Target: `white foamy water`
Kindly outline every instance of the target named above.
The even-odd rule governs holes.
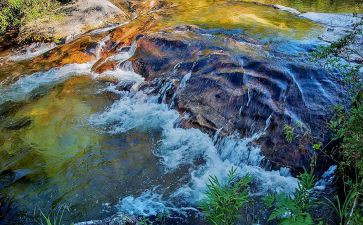
[[[152,151],[159,158],[165,174],[172,173],[182,167],[187,167],[189,171],[185,176],[189,178],[188,182],[182,184],[167,197],[160,188],[146,190],[138,196],[129,196],[120,200],[119,210],[135,215],[155,215],[167,209],[175,209],[174,202],[184,202],[176,208],[183,209],[190,209],[204,197],[204,192],[210,176],[214,175],[221,180],[225,180],[229,169],[236,168],[239,176],[249,175],[253,177],[253,182],[256,184],[252,194],[259,195],[271,192],[284,192],[290,194],[297,188],[297,180],[286,173],[281,175],[280,171],[267,171],[259,166],[263,157],[260,153],[260,148],[252,143],[262,134],[258,133],[251,137],[242,139],[237,134],[220,139],[218,133],[214,139],[197,129],[184,129],[177,126],[181,118],[178,112],[170,108],[165,104],[158,104],[160,98],[165,99],[166,94],[171,87],[171,83],[165,83],[158,96],[151,97],[137,90],[137,85],[143,81],[142,77],[134,72],[130,64],[126,62],[134,53],[135,45],[133,44],[128,52],[124,52],[105,60],[113,60],[117,59],[120,63],[115,71],[109,71],[102,74],[91,74],[91,68],[95,61],[84,64],[72,64],[27,76],[23,76],[16,83],[0,88],[0,104],[9,101],[27,100],[33,91],[39,88],[47,88],[62,82],[72,76],[88,74],[96,78],[104,76],[111,76],[117,78],[119,84],[132,83],[134,88],[130,93],[124,92],[119,100],[103,112],[92,115],[88,122],[95,127],[109,134],[118,134],[127,132],[134,129],[143,130],[155,129],[161,132],[161,139],[157,148]],[[99,59],[108,37],[106,37],[99,45],[96,51]],[[187,74],[182,81],[182,88],[186,86],[191,75]],[[117,92],[117,85],[113,84],[109,89]],[[249,93],[249,100],[252,100],[252,93]],[[265,125],[268,127],[268,120]]]
[[[82,64],[68,64],[58,68],[53,68],[44,72],[37,72],[33,74],[21,76],[15,83],[8,85],[0,86],[0,105],[8,101],[19,101],[28,100],[31,96],[32,92],[40,88],[44,89],[53,87],[53,86],[63,82],[73,76],[82,75],[89,75],[96,79],[108,76],[113,77],[120,83],[129,83],[134,84],[134,88],[145,79],[144,78],[133,72],[132,66],[128,63],[112,71],[107,71],[101,74],[96,74],[91,72],[92,67],[97,60],[101,57],[101,53],[110,37],[106,36],[98,45],[96,49],[96,59],[90,62]],[[124,52],[119,54],[120,63],[124,62],[134,54],[135,48],[135,44],[133,44],[128,52]]]
[[[0,86],[0,105],[7,101],[19,101],[26,100],[30,97],[32,92],[39,88],[48,88],[65,81],[72,76],[82,75],[90,73],[92,63],[86,63],[84,64],[69,64],[59,68],[54,68],[48,71],[44,72],[38,72],[31,75],[26,75],[21,77],[14,83],[8,86]]]
[[[14,61],[20,61],[33,58],[51,50],[57,46],[55,43],[34,43],[27,47],[25,52],[15,55],[9,57],[9,60]]]
[[[107,71],[101,74],[97,74],[95,77],[96,79],[104,77],[112,77],[116,78],[118,82],[121,82],[126,84],[130,83],[131,84],[138,84],[144,81],[144,78],[141,76],[132,71],[126,71],[122,69],[118,68],[116,69],[111,71]]]
[[[156,215],[161,212],[163,212],[168,209],[167,208],[166,203],[162,200],[162,196],[161,195],[156,193],[155,190],[147,190],[138,197],[129,196],[123,199],[120,203],[118,207],[121,211],[127,208],[127,212],[132,215],[143,216],[147,217],[148,216]]]
[[[328,170],[322,175],[321,179],[317,181],[313,189],[318,191],[322,191],[325,190],[327,186],[331,186],[333,184],[335,177],[335,173],[337,169],[337,166],[335,165],[331,166],[330,166]]]
[[[260,148],[252,143],[261,133],[249,138],[242,139],[235,135],[222,138],[215,144],[211,137],[197,129],[185,129],[177,127],[180,117],[177,111],[171,109],[165,104],[158,104],[157,100],[160,96],[150,97],[140,91],[125,95],[104,112],[94,115],[89,119],[92,125],[110,134],[123,133],[135,129],[158,129],[162,131],[162,136],[158,146],[153,153],[160,158],[160,162],[164,169],[164,174],[171,173],[185,165],[189,168],[190,181],[171,193],[171,197],[167,197],[155,190],[147,190],[139,196],[129,196],[120,200],[119,210],[136,215],[155,215],[163,211],[169,204],[173,205],[173,202],[187,202],[181,207],[192,207],[203,198],[209,176],[214,175],[221,180],[225,180],[229,169],[233,167],[237,169],[239,176],[250,175],[257,187],[252,194],[257,195],[269,193],[284,192],[289,194],[293,193],[297,186],[297,181],[286,172],[274,171],[267,171],[259,166],[263,157],[260,153]]]

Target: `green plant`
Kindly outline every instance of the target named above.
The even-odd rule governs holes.
[[[342,77],[344,82],[349,88],[352,93],[357,93],[357,91],[361,90],[363,86],[361,73],[359,72],[362,67],[362,64],[357,64],[352,62],[351,56],[359,57],[355,61],[363,61],[363,56],[361,52],[353,45],[362,45],[361,36],[363,33],[363,17],[360,21],[353,25],[353,29],[344,36],[337,41],[334,42],[327,46],[318,47],[315,51],[311,53],[311,61],[318,61],[322,65],[329,71],[333,73],[338,72]]]
[[[328,205],[332,207],[335,211],[339,219],[339,224],[342,225],[348,224],[351,217],[352,209],[351,207],[355,204],[354,203],[358,196],[358,191],[355,189],[351,189],[345,198],[343,204],[340,200],[338,196],[335,196],[335,203],[329,199],[327,197],[326,199],[328,203]]]
[[[211,176],[209,179],[209,184],[207,185],[206,198],[200,204],[200,208],[210,222],[215,225],[229,225],[234,224],[238,216],[239,211],[250,199],[248,189],[248,185],[251,179],[250,176],[246,176],[239,180],[237,178],[236,169],[232,168],[231,169],[228,174],[228,178],[225,184],[220,183],[216,176]]]
[[[57,1],[53,0],[5,0],[1,3],[0,16],[0,34],[4,33],[9,27],[16,27],[24,23],[36,20],[47,16],[49,17],[53,17],[58,14],[54,11],[61,5]]]
[[[336,196],[336,205],[334,208],[340,220],[340,224],[347,224],[351,221],[363,221],[362,214],[361,215],[363,201],[361,191],[363,187],[363,110],[363,106],[362,102],[363,98],[363,93],[359,93],[353,102],[353,106],[349,113],[345,116],[343,121],[336,133],[336,137],[342,140],[340,148],[340,155],[341,159],[339,165],[342,178],[349,181],[344,183],[344,189],[350,190],[345,193],[345,198],[341,204],[340,200]]]
[[[278,224],[283,225],[312,225],[314,224],[313,220],[311,216],[308,212],[303,212],[300,208],[296,201],[292,198],[288,196],[283,194],[277,195],[271,195],[266,197],[265,200],[267,206],[276,208],[274,210],[267,221],[278,220]]]
[[[285,225],[313,225],[314,223],[313,219],[309,212],[312,207],[317,204],[317,201],[313,199],[310,195],[309,190],[314,187],[316,180],[314,173],[314,169],[311,169],[310,172],[304,170],[304,173],[298,176],[298,187],[293,197],[289,196],[285,194],[271,195],[265,197],[265,202],[268,207],[274,209],[268,219],[268,221],[274,220],[278,220],[278,224]]]
[[[294,134],[294,128],[293,128],[290,126],[286,124],[284,127],[283,131],[284,133],[285,139],[288,143],[292,143]]]
[[[140,225],[147,225],[151,224],[150,220],[147,218],[142,218],[139,222]]]
[[[320,150],[321,149],[323,144],[320,142],[318,143],[313,144],[312,148],[316,151]]]
[[[340,224],[363,224],[363,200],[361,191],[363,188],[363,109],[363,77],[360,71],[363,65],[352,62],[362,62],[363,58],[363,54],[357,50],[356,46],[362,45],[363,25],[363,17],[359,22],[353,25],[353,30],[339,40],[330,44],[329,46],[321,47],[311,54],[313,60],[319,61],[320,65],[324,65],[327,70],[333,73],[339,74],[350,93],[351,99],[351,106],[349,110],[340,105],[335,108],[335,114],[328,124],[328,126],[334,133],[333,139],[339,145],[330,152],[325,152],[325,147],[318,148],[325,156],[329,156],[339,167],[338,179],[343,185],[342,189],[339,193],[340,198],[336,196],[334,202],[328,201],[330,205],[334,208],[339,219]],[[355,59],[350,58],[353,54]]]
[[[341,197],[335,196],[335,201],[327,200],[329,204],[335,211],[341,225],[350,224],[362,224],[363,218],[362,214],[363,208],[362,202],[363,202],[361,190],[363,189],[363,125],[363,106],[362,102],[363,98],[363,93],[361,90],[354,98],[350,111],[346,110],[341,106],[337,106],[335,109],[335,115],[329,123],[329,127],[334,133],[334,139],[340,142],[337,148],[337,156],[331,155],[329,156],[339,165],[339,178],[343,185],[343,189],[340,193]],[[323,152],[326,157],[330,155],[324,151],[324,148],[318,150]]]
[[[40,211],[42,218],[40,224],[43,225],[63,225],[63,217],[65,208],[62,209],[57,211],[57,212],[54,216],[52,220],[50,215],[46,216],[45,215],[42,211]],[[71,223],[71,225],[74,225],[74,223]]]
[[[356,176],[363,177],[363,124],[363,107],[362,100],[360,99],[356,101],[356,105],[351,109],[350,114],[337,132],[337,136],[342,139],[342,146],[341,146],[343,150],[342,154],[344,161],[342,166],[346,167],[350,167],[352,166],[357,169]]]
[[[166,224],[166,220],[169,214],[165,209],[163,212],[157,214],[157,221],[160,223],[158,224],[164,225]]]
[[[22,6],[23,4],[23,0],[9,0],[5,2],[4,2],[1,8],[0,13],[0,34],[5,32],[8,27],[17,25],[20,23],[20,19],[16,16],[21,13]]]

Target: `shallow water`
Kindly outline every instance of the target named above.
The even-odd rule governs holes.
[[[13,110],[11,114],[2,118],[0,124],[0,163],[1,169],[0,173],[1,193],[12,198],[20,209],[29,212],[39,208],[46,213],[62,205],[72,209],[71,213],[66,216],[66,220],[79,221],[103,217],[105,213],[101,210],[110,203],[116,203],[120,197],[130,193],[137,194],[142,183],[147,187],[150,180],[157,178],[161,171],[157,158],[150,152],[158,139],[158,131],[138,130],[133,130],[122,135],[106,135],[90,126],[87,119],[94,113],[102,110],[114,100],[114,95],[100,91],[107,85],[95,82],[87,76],[77,76],[52,88],[49,92],[21,104]]]
[[[282,5],[296,9],[302,12],[318,12],[341,13],[363,13],[363,2],[360,0],[241,0],[247,2],[256,2],[266,4]]]
[[[12,198],[16,206],[33,221],[33,211],[41,210],[45,213],[57,211],[61,207],[66,207],[65,222],[74,222],[104,218],[120,211],[137,216],[153,216],[166,210],[181,215],[187,212],[195,212],[196,203],[201,199],[210,175],[215,175],[221,179],[225,179],[228,168],[235,167],[240,175],[251,174],[254,179],[253,194],[259,195],[269,192],[293,192],[296,187],[296,179],[290,176],[286,168],[279,171],[268,171],[261,167],[263,159],[259,147],[252,143],[261,133],[243,139],[236,134],[225,138],[220,138],[217,133],[214,138],[195,129],[183,129],[178,126],[178,122],[189,115],[180,115],[169,106],[160,102],[163,96],[149,97],[137,89],[137,84],[131,93],[124,93],[117,88],[124,83],[132,82],[141,83],[143,78],[124,67],[102,75],[116,77],[118,84],[98,81],[101,76],[89,73],[94,61],[86,64],[71,64],[21,77],[14,82],[0,84],[0,195]],[[243,32],[263,40],[271,39],[270,48],[281,53],[298,54],[306,51],[304,43],[309,43],[321,32],[321,27],[309,21],[271,7],[235,1],[200,1],[174,0],[175,5],[160,22],[162,27],[186,24],[196,25],[211,30],[211,34]],[[283,4],[302,10],[342,12],[354,4],[354,0],[332,6],[325,1],[296,1],[261,1],[266,3]],[[125,60],[133,54],[131,50],[128,55],[123,53],[118,56]],[[15,63],[11,68],[24,64],[24,61]],[[187,76],[182,82],[182,87],[188,84]],[[6,71],[7,78],[11,77],[11,71]],[[29,69],[24,70],[22,74],[28,73]]]
[[[197,25],[206,28],[240,29],[248,34],[262,38],[270,36],[282,36],[300,39],[312,37],[320,31],[321,27],[308,20],[300,18],[289,13],[272,8],[272,7],[243,2],[231,1],[222,1],[204,0],[200,1],[176,0],[172,2],[175,4],[175,11],[171,11],[171,15],[167,18],[166,22],[167,26],[171,26],[183,24],[188,24]]]

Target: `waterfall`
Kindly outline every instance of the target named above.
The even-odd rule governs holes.
[[[173,85],[172,81],[167,81],[169,82],[164,83],[159,92],[160,97],[159,98],[161,103],[165,103],[167,94],[170,89],[171,89]]]
[[[98,44],[97,48],[96,49],[96,59],[100,59],[101,57],[102,51],[106,44],[106,42],[110,40],[110,36],[108,34],[106,37],[101,40]]]
[[[37,72],[33,74],[29,75],[24,75],[14,83],[8,86],[0,86],[0,105],[8,101],[19,101],[28,100],[31,96],[32,92],[40,88],[50,88],[58,84],[63,82],[72,76],[88,74],[91,70],[92,64],[88,63],[83,64],[68,64],[62,67],[50,69],[49,71],[43,72]]]
[[[241,139],[237,134],[218,139],[220,130],[217,131],[213,138],[197,129],[185,129],[177,126],[180,119],[179,113],[158,101],[159,96],[149,96],[140,91],[136,91],[125,95],[104,112],[93,115],[90,119],[90,124],[105,132],[113,134],[127,132],[136,128],[144,130],[155,129],[161,129],[162,135],[159,145],[152,153],[159,157],[164,170],[164,174],[169,174],[183,167],[187,166],[191,175],[188,182],[173,190],[171,195],[167,197],[162,189],[156,187],[152,190],[147,190],[139,196],[130,196],[120,199],[119,210],[135,215],[156,215],[168,207],[175,208],[175,203],[181,199],[188,204],[176,207],[193,207],[203,198],[209,176],[214,175],[221,180],[225,180],[229,169],[234,166],[240,176],[249,175],[253,177],[254,186],[253,195],[259,195],[283,192],[292,194],[298,185],[296,179],[280,171],[267,171],[260,166],[263,157],[258,146],[252,143],[261,136],[263,132],[256,133],[251,137]],[[164,99],[165,93],[170,87],[170,83],[164,83],[159,94]],[[201,158],[204,162],[201,166],[197,163]]]
[[[180,83],[180,87],[179,85],[180,88],[185,88],[189,79],[190,79],[192,74],[190,73],[192,72],[188,73],[182,78],[182,79]]]

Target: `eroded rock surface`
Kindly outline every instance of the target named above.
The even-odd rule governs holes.
[[[323,70],[308,63],[306,57],[278,53],[238,33],[229,36],[217,35],[212,32],[188,26],[178,28],[144,36],[138,39],[135,54],[131,60],[135,71],[145,77],[146,81],[141,88],[149,94],[161,94],[160,101],[170,105],[183,114],[184,118],[181,123],[183,127],[197,127],[212,135],[220,129],[223,136],[237,132],[245,137],[260,133],[261,135],[257,141],[262,147],[263,154],[275,166],[285,166],[298,169],[309,165],[310,157],[310,140],[328,140],[324,135],[328,132],[326,125],[333,106],[341,102],[342,88],[334,78]],[[285,124],[294,128],[294,138],[291,144],[286,141],[283,132]]]

